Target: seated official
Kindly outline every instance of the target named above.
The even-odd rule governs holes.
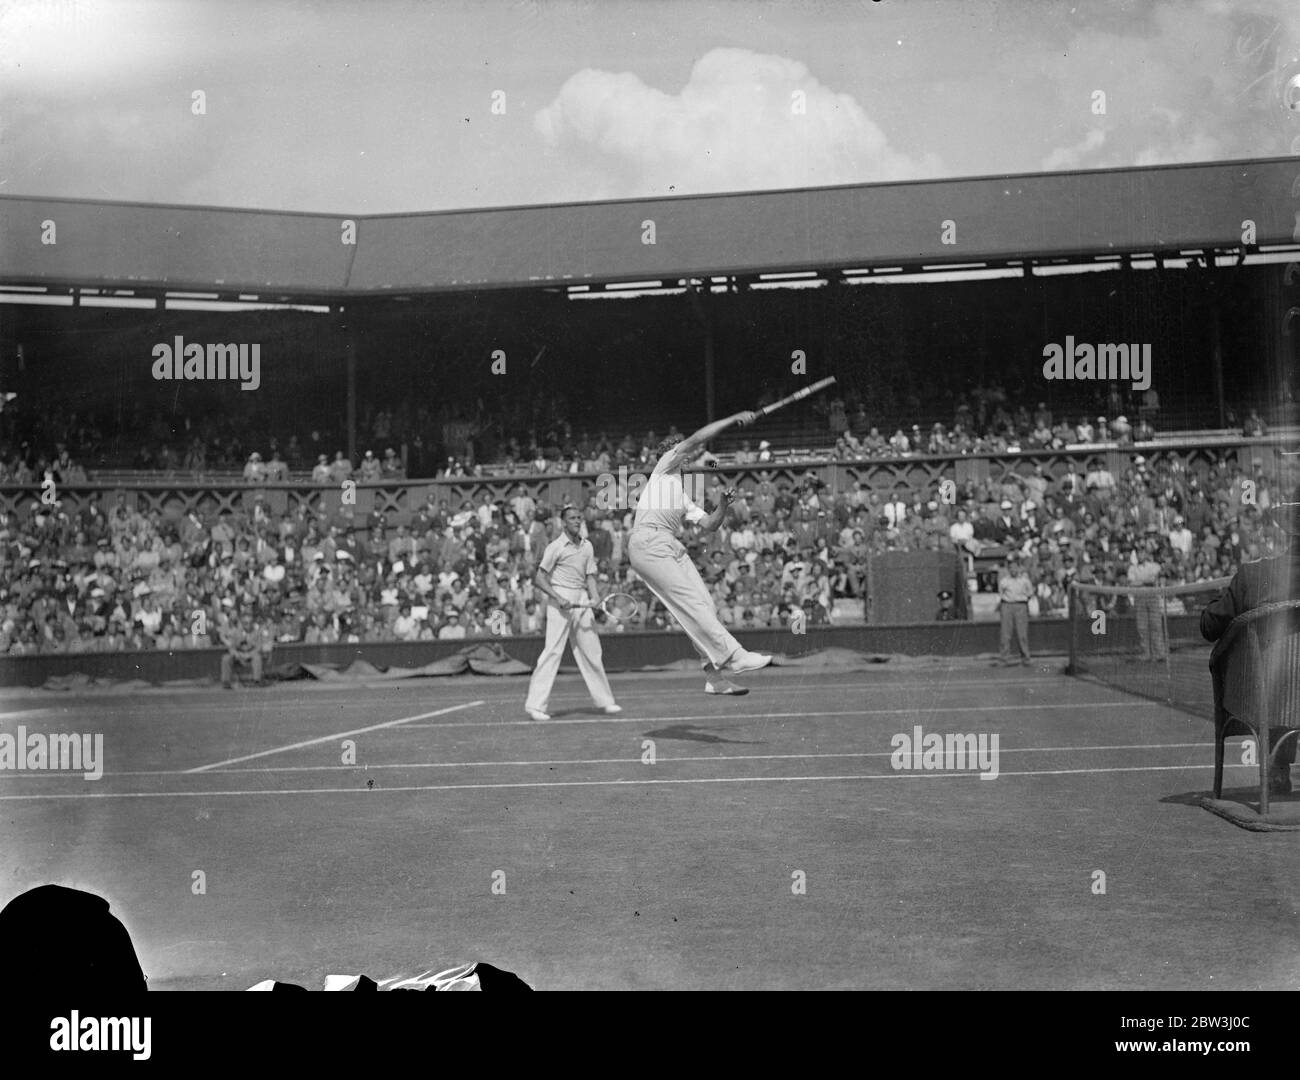
[[[264,640],[264,634],[254,623],[251,611],[245,610],[237,622],[232,622],[221,635],[227,650],[221,661],[221,679],[223,687],[231,689],[235,666],[250,669],[254,683],[261,684],[263,676],[264,652],[270,652],[270,643]]]
[[[1292,537],[1289,554],[1243,564],[1224,591],[1203,610],[1200,621],[1201,633],[1206,640],[1217,643],[1236,617],[1263,605],[1300,598],[1300,545],[1295,540],[1298,522],[1297,503],[1279,506],[1277,515],[1279,522]],[[1269,779],[1270,793],[1289,794],[1291,790],[1290,768],[1296,757],[1296,737],[1283,742],[1274,760]],[[1276,746],[1287,728],[1270,728],[1270,745]]]
[[[947,590],[938,592],[939,608],[935,617],[937,621],[957,621],[958,617],[955,605],[954,592]]]

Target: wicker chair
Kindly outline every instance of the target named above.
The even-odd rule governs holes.
[[[1259,752],[1260,786],[1260,815],[1268,814],[1268,784],[1270,769],[1278,747],[1270,747],[1270,728],[1288,728],[1279,743],[1296,736],[1300,725],[1300,599],[1267,604],[1236,617],[1215,647],[1210,658],[1215,710],[1215,756],[1214,797],[1221,798],[1225,739],[1239,735],[1255,737]]]

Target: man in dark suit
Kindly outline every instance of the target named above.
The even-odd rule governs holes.
[[[994,542],[1006,546],[1015,546],[1021,538],[1021,528],[1019,520],[1014,514],[1013,505],[1009,500],[1004,499],[1000,505],[1000,515],[994,522],[992,528]]]
[[[1300,532],[1300,492],[1297,492],[1297,502],[1279,504],[1274,510],[1274,519],[1291,538],[1289,553],[1242,565],[1224,591],[1202,611],[1200,623],[1201,633],[1206,640],[1214,642],[1220,639],[1237,616],[1266,604],[1300,598],[1300,545],[1295,538]],[[1281,744],[1269,776],[1270,793],[1288,795],[1291,791],[1290,767],[1296,756],[1296,737]],[[1270,744],[1276,747],[1286,728],[1270,728]]]

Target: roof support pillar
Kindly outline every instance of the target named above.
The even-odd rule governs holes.
[[[357,426],[357,401],[356,380],[357,354],[356,332],[352,313],[347,313],[341,304],[336,310],[336,318],[345,354],[346,376],[346,443],[348,460],[356,467],[358,462],[356,434]]]

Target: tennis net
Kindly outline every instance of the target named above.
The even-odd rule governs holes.
[[[1220,578],[1187,585],[1156,587],[1110,586],[1074,582],[1070,588],[1070,674],[1093,680],[1137,696],[1163,702],[1208,720],[1213,718],[1213,695],[1208,663],[1212,645],[1202,638],[1199,626],[1200,612],[1232,579]]]

